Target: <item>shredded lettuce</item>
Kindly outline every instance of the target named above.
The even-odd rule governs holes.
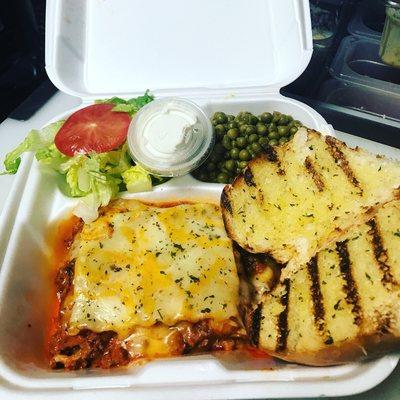
[[[127,191],[132,193],[137,192],[150,191],[152,187],[152,182],[150,174],[140,166],[136,165],[131,167],[122,173],[122,177],[127,189]]]
[[[101,167],[104,160],[99,159],[96,153],[91,155],[76,155],[60,166],[60,172],[65,174],[67,183],[66,187],[69,192],[66,194],[72,197],[82,197],[74,211],[75,215],[79,216],[85,221],[91,221],[97,218],[98,214],[98,208],[102,206],[106,206],[112,198],[116,196],[119,191],[119,186],[122,180],[105,172]]]
[[[60,174],[65,174],[65,178],[67,183],[64,188],[65,194],[71,197],[82,197],[74,211],[75,215],[79,216],[86,222],[96,219],[98,215],[98,208],[106,205],[123,189],[121,184],[122,180],[121,174],[130,168],[132,163],[127,154],[126,145],[122,145],[121,149],[106,153],[83,155],[76,155],[60,165],[59,170]]]
[[[21,155],[26,152],[33,152],[41,167],[54,171],[60,176],[59,186],[66,196],[80,198],[73,213],[80,217],[86,222],[92,221],[98,217],[98,211],[99,207],[105,206],[120,192],[126,189],[131,192],[146,191],[151,190],[152,184],[158,184],[164,181],[152,176],[139,166],[135,166],[133,161],[129,155],[126,142],[119,148],[105,153],[77,154],[71,158],[63,154],[55,147],[54,138],[65,121],[58,121],[47,126],[41,130],[31,130],[23,142],[7,155],[4,162],[5,170],[2,174],[16,174],[21,161]],[[127,100],[116,97],[109,99],[96,101],[100,103],[110,103],[115,104],[114,111],[119,112],[126,112],[132,115],[149,102],[153,100],[153,96],[148,91],[142,96]]]

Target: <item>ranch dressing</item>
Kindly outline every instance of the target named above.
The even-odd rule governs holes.
[[[214,139],[210,121],[201,109],[194,103],[185,99],[175,98],[166,98],[153,101],[141,109],[134,117],[129,127],[127,140],[130,153],[135,162],[141,165],[151,173],[162,176],[177,176],[185,174],[198,167],[206,158],[212,149]]]

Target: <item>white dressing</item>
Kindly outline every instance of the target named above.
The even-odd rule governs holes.
[[[193,138],[193,132],[198,117],[193,113],[183,112],[174,102],[166,105],[161,112],[151,115],[142,128],[142,137],[137,139],[142,142],[143,150],[146,150],[149,156],[160,157],[168,157],[178,151],[183,150],[188,146]]]

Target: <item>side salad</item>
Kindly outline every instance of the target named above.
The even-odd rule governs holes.
[[[18,170],[21,160],[21,155],[26,152],[34,152],[36,158],[42,168],[53,171],[60,175],[60,188],[67,196],[80,198],[73,213],[87,222],[95,220],[98,216],[98,207],[105,206],[121,191],[135,192],[151,190],[152,186],[164,182],[164,178],[151,175],[140,166],[135,164],[129,155],[126,140],[128,128],[132,117],[139,109],[155,98],[147,92],[142,96],[126,100],[117,97],[97,101],[92,105],[78,110],[65,120],[58,121],[47,126],[41,130],[31,130],[25,140],[6,156],[4,163],[5,171],[1,174],[15,174]]]

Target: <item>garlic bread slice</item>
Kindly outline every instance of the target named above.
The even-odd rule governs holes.
[[[353,226],[363,223],[376,213],[377,207],[400,197],[400,163],[381,156],[373,155],[359,148],[351,149],[342,142],[330,136],[324,136],[315,131],[300,128],[291,142],[279,147],[266,147],[264,153],[250,162],[244,173],[237,178],[233,184],[225,186],[221,199],[224,221],[229,236],[243,248],[252,253],[264,253],[270,255],[279,263],[300,263],[308,261],[316,252],[338,239]]]
[[[312,365],[332,365],[355,361],[379,355],[391,350],[400,349],[400,216],[400,201],[394,201],[380,208],[376,215],[365,223],[348,231],[344,238],[317,253],[308,263],[296,265],[296,271],[282,281],[270,292],[264,294],[261,302],[253,304],[253,312],[247,318],[247,327],[249,334],[255,344],[272,355],[288,361]]]

